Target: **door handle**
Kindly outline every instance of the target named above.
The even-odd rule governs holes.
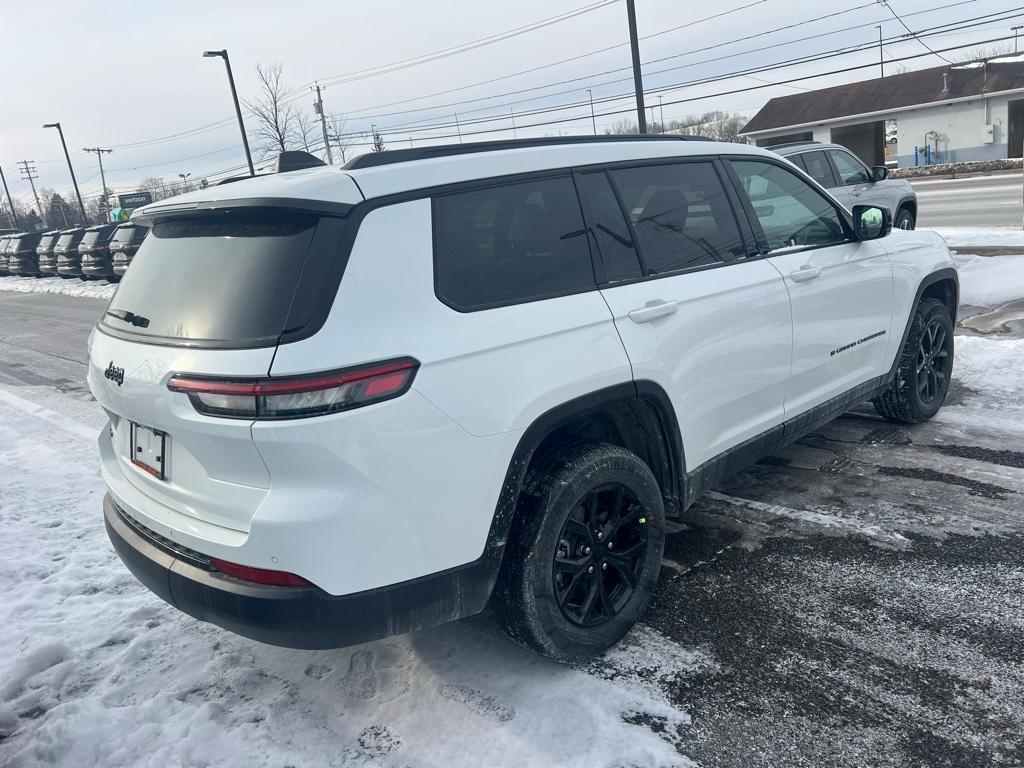
[[[638,324],[647,323],[673,314],[677,311],[678,305],[677,301],[667,301],[658,299],[647,302],[644,307],[633,310],[628,313],[629,318],[634,322]]]
[[[821,267],[810,264],[804,264],[797,270],[790,273],[790,278],[796,283],[812,280],[821,276]]]

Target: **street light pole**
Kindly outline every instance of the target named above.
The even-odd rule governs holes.
[[[253,163],[239,103],[227,50],[223,49],[218,51],[205,51],[202,57],[219,57],[223,59],[225,64],[234,107],[240,131],[249,170],[251,176],[255,176],[255,169]]]
[[[58,122],[51,124],[44,124],[43,128],[56,128],[59,134],[76,195],[82,216],[83,224],[88,224],[87,216],[77,182],[60,123]]]
[[[879,35],[880,76],[880,77],[884,78],[884,60],[883,37],[882,25],[876,25]]]
[[[1014,53],[1017,54],[1018,52],[1018,34],[1021,29],[1024,29],[1024,25],[1019,25],[1011,28],[1014,33]]]
[[[597,136],[596,122],[596,118],[594,110],[593,98],[591,89],[587,89],[590,105],[590,109],[592,118],[593,134]]]
[[[182,180],[183,188],[186,193],[190,191],[187,180],[192,174],[190,173],[178,173],[178,175]]]
[[[644,102],[643,87],[637,31],[635,8],[635,0],[626,0],[627,11],[633,70],[637,114],[638,118],[638,129],[640,134],[647,134],[647,129]]]

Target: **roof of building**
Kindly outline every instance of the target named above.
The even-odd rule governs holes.
[[[1024,88],[1024,56],[1007,56],[955,65],[946,65],[826,88],[773,98],[747,123],[742,132],[746,134],[791,127],[810,125],[858,115],[901,110],[917,106]]]
[[[678,137],[662,140],[652,137],[648,140],[560,141],[540,144],[518,145],[438,156],[398,156],[385,163],[349,168],[327,165],[282,173],[261,175],[224,185],[216,185],[150,204],[133,211],[132,220],[146,224],[163,215],[242,204],[279,205],[288,200],[322,203],[326,206],[353,205],[368,199],[472,180],[563,168],[622,161],[664,158],[703,154],[747,154],[764,152],[751,146],[703,141],[680,141]]]

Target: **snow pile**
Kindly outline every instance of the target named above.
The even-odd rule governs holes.
[[[977,307],[995,307],[1008,302],[1021,299],[1024,292],[1024,246],[1020,255],[984,257],[972,255],[956,255],[954,258],[960,273],[961,304]]]
[[[1006,400],[1008,405],[1013,404],[1018,409],[1024,406],[1018,397],[1024,380],[1024,339],[1006,339],[1000,340],[971,336],[956,336],[955,342],[954,379],[976,392],[984,392],[987,401],[994,405],[1001,400]]]
[[[951,248],[959,248],[973,246],[996,247],[1021,247],[1021,252],[1024,253],[1024,230],[1017,227],[918,227],[919,230],[933,231],[941,236]]]
[[[16,276],[0,276],[0,291],[10,291],[26,293],[47,293],[108,300],[112,299],[117,286],[104,281],[84,281],[77,279],[66,279],[53,277],[45,278],[40,278]]]
[[[671,723],[673,735],[690,723],[686,713],[670,706],[658,687],[638,683],[647,673],[680,675],[712,663],[701,654],[689,654],[642,626],[604,662],[594,662],[605,674],[557,665],[510,644],[484,617],[348,649],[314,652],[274,648],[238,637],[183,615],[144,589],[118,560],[106,538],[101,518],[102,489],[94,437],[104,422],[101,409],[41,388],[0,389],[0,524],[0,745],[0,766],[284,766],[552,766],[690,766],[670,737],[650,724]]]

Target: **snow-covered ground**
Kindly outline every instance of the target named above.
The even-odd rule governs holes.
[[[105,281],[84,281],[77,279],[66,279],[55,277],[38,278],[7,275],[9,276],[0,276],[0,291],[11,291],[25,293],[48,293],[108,300],[112,298],[117,286]]]

